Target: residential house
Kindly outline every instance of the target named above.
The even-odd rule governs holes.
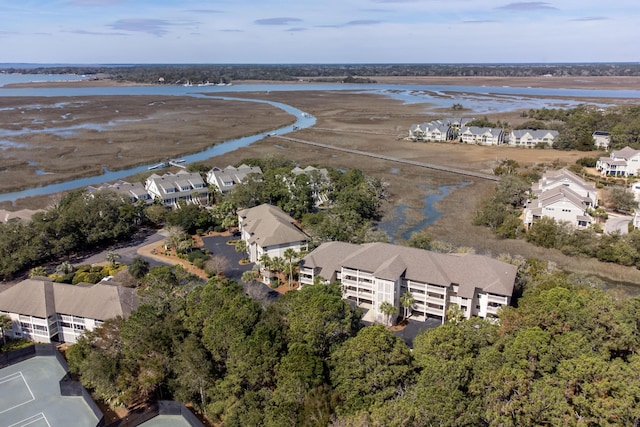
[[[118,286],[109,282],[101,282],[97,284],[84,284],[72,285],[61,283],[56,283],[44,278],[35,278],[22,281],[0,293],[0,314],[8,315],[13,321],[12,327],[4,332],[10,337],[25,338],[38,342],[66,342],[75,343],[80,335],[86,330],[92,330],[107,320],[118,316],[127,317],[138,305],[138,300],[134,289]]]
[[[286,250],[290,248],[298,252],[307,250],[309,237],[301,229],[296,226],[295,220],[278,207],[266,203],[255,207],[238,211],[238,221],[241,239],[246,242],[250,262],[259,262],[260,258],[265,254],[272,258],[277,257],[283,257]]]
[[[153,204],[153,198],[142,184],[137,182],[131,183],[120,180],[112,184],[106,183],[96,186],[91,186],[87,187],[88,194],[91,194],[97,191],[110,190],[119,194],[127,201],[133,203],[140,201],[148,205]]]
[[[160,200],[165,207],[178,207],[178,202],[182,201],[187,203],[206,204],[208,197],[208,187],[198,172],[191,173],[184,170],[174,173],[168,172],[161,176],[154,174],[147,178],[145,184],[145,188],[152,198]]]
[[[234,187],[236,185],[242,182],[251,174],[262,176],[262,169],[257,166],[253,167],[243,164],[237,168],[230,165],[223,169],[215,167],[208,172],[206,177],[208,183],[215,186],[224,194],[230,192]]]
[[[552,130],[543,130],[521,129],[519,130],[512,130],[509,135],[508,144],[513,146],[530,148],[538,146],[539,144],[551,147],[558,135],[558,131]]]
[[[601,148],[605,150],[609,149],[611,142],[611,136],[609,132],[601,131],[594,131],[592,135],[594,142],[594,146],[597,148]]]
[[[575,227],[582,228],[589,226],[594,220],[587,211],[598,206],[597,190],[593,184],[588,183],[566,169],[547,172],[539,181],[532,186],[531,196],[525,207],[523,221],[527,227],[532,225],[536,219],[543,217],[549,217],[559,222],[567,222]]]
[[[596,163],[596,168],[602,175],[611,176],[622,176],[620,177],[634,176],[638,175],[638,169],[640,169],[640,151],[627,146],[620,150],[612,151],[608,157],[601,157]]]
[[[20,221],[27,222],[31,221],[32,217],[35,213],[42,212],[46,211],[42,209],[34,210],[26,209],[22,209],[16,211],[0,210],[0,223],[6,223],[12,221]]]
[[[640,181],[639,181],[631,184],[630,187],[631,192],[634,194],[635,200],[639,202],[640,204]]]
[[[412,125],[409,131],[409,138],[415,141],[430,141],[443,142],[452,139],[452,130],[450,126],[440,121],[433,121],[426,123]]]
[[[503,143],[504,137],[504,133],[502,129],[498,128],[478,127],[473,126],[461,128],[459,135],[461,142],[465,143],[483,145],[499,145]]]
[[[342,285],[344,298],[369,311],[365,317],[378,322],[385,322],[387,316],[380,309],[384,302],[392,303],[401,313],[403,309],[399,298],[408,291],[415,301],[410,308],[411,315],[418,320],[434,317],[444,321],[450,304],[456,304],[462,311],[465,317],[477,316],[485,318],[495,317],[499,308],[510,304],[518,267],[483,256],[472,254],[442,254],[419,249],[383,243],[369,243],[360,245],[342,242],[329,242],[321,245],[302,259],[300,263],[300,285],[311,284],[315,281],[328,282],[338,282]]]
[[[454,130],[456,131],[462,128],[467,127],[468,127],[468,124],[475,120],[475,118],[471,118],[459,117],[461,118],[454,117],[450,117],[441,120],[442,123],[450,127]]]
[[[304,174],[308,177],[308,181],[315,207],[317,207],[322,205],[329,201],[329,185],[331,182],[327,168],[321,168],[319,169],[312,166],[308,166],[303,169],[297,166],[291,171],[294,176]]]
[[[632,223],[634,228],[636,229],[640,229],[640,210],[636,210],[634,213],[633,221]]]

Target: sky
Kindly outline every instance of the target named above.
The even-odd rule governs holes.
[[[144,0],[0,0],[0,63],[124,64],[129,63],[212,63],[217,64],[252,63],[510,63],[585,62],[640,62],[640,2],[636,0],[565,0],[531,1],[489,0],[214,0],[208,1]]]

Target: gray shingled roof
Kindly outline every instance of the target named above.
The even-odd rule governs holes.
[[[99,320],[104,320],[120,316],[126,317],[139,305],[135,290],[101,282],[97,284],[84,286],[55,283],[47,280],[27,279],[0,293],[0,310],[7,312],[44,318],[56,313],[71,315]]]
[[[470,254],[457,255],[436,253],[425,250],[383,243],[373,243],[358,245],[340,242],[331,242],[324,244],[306,256],[302,261],[302,266],[315,268],[322,267],[320,275],[327,278],[342,267],[352,268],[371,273],[377,277],[390,280],[396,280],[400,277],[418,282],[449,286],[455,284],[459,285],[458,294],[466,298],[472,297],[476,288],[495,294],[508,296],[512,295],[517,270],[515,266],[483,256]]]
[[[248,243],[256,243],[263,247],[299,242],[308,240],[308,236],[304,233],[294,224],[294,220],[287,214],[279,208],[275,206],[267,204],[263,204],[253,208],[245,209],[238,212],[238,214],[242,219],[242,228],[250,233],[251,237]]]
[[[327,280],[335,280],[334,274],[342,268],[342,261],[360,249],[360,245],[350,243],[334,241],[336,242],[328,242],[324,243],[307,255],[301,261],[301,265],[310,268],[321,268],[317,274]]]
[[[541,139],[548,135],[550,135],[555,138],[559,135],[558,131],[541,129],[537,130],[529,129],[522,129],[518,130],[514,130],[512,131],[515,137],[520,138],[528,133],[535,139]]]

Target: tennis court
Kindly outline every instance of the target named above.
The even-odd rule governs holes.
[[[93,427],[98,423],[97,417],[82,397],[70,396],[61,396],[59,382],[66,372],[55,356],[37,356],[13,365],[0,369],[0,427],[55,427],[82,426]]]

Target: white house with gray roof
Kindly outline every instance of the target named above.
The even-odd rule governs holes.
[[[26,279],[0,293],[0,314],[8,315],[13,322],[12,327],[4,332],[10,337],[26,338],[36,342],[66,342],[75,343],[80,335],[87,330],[92,330],[107,320],[118,316],[127,317],[138,305],[138,299],[134,289],[103,282],[96,284],[83,284],[73,285],[53,282],[44,278]]]
[[[208,188],[204,181],[198,172],[191,173],[184,170],[174,173],[168,172],[161,176],[154,173],[148,177],[145,183],[145,188],[152,198],[160,200],[165,207],[178,207],[178,202],[182,201],[188,204],[206,204],[208,199]]]
[[[112,184],[106,183],[96,186],[88,186],[87,189],[89,195],[98,191],[108,190],[116,192],[123,197],[125,201],[132,203],[140,201],[148,205],[153,204],[153,198],[142,184],[138,182],[130,183],[126,181],[120,180]]]
[[[628,146],[620,150],[612,151],[608,157],[601,157],[596,163],[596,168],[602,175],[626,177],[639,175],[638,171],[640,168],[640,151]]]
[[[371,312],[366,315],[376,322],[384,322],[386,315],[379,310],[383,302],[389,302],[402,311],[400,297],[408,291],[415,300],[411,308],[411,315],[418,320],[434,317],[445,320],[447,308],[452,304],[459,306],[466,317],[477,316],[485,318],[495,317],[500,307],[509,305],[512,297],[517,270],[515,266],[483,256],[472,254],[442,254],[419,249],[383,243],[369,243],[360,245],[342,242],[329,242],[323,244],[303,258],[300,263],[300,285],[311,284],[318,280],[322,282],[338,282],[342,284],[344,298]]]
[[[414,141],[430,141],[443,142],[452,139],[452,129],[449,125],[444,123],[441,121],[433,121],[427,123],[415,124],[410,127],[409,134],[409,138]]]
[[[537,130],[529,129],[522,129],[518,130],[512,130],[509,135],[508,144],[512,146],[519,147],[533,148],[540,144],[551,147],[559,134],[558,131],[541,129]]]
[[[290,248],[298,252],[308,250],[308,236],[295,224],[295,220],[278,207],[266,203],[255,207],[238,211],[238,221],[241,237],[246,243],[250,261],[257,262],[265,254],[272,258],[277,257],[283,257],[286,250]]]
[[[215,186],[224,194],[230,192],[234,187],[236,185],[244,181],[250,174],[254,174],[258,176],[262,176],[262,169],[257,166],[253,167],[243,164],[237,168],[230,165],[223,169],[215,167],[208,172],[206,177],[208,183]]]
[[[598,199],[597,190],[594,185],[583,180],[579,177],[566,169],[555,171],[549,171],[536,183],[532,185],[531,196],[527,202],[524,211],[523,221],[526,226],[532,225],[536,219],[543,217],[549,217],[559,222],[566,222],[577,228],[583,228],[588,226],[594,221],[588,211],[598,206]]]
[[[469,127],[465,127],[460,129],[459,137],[461,142],[470,144],[487,145],[501,145],[504,140],[504,130],[496,128],[471,126]]]
[[[604,131],[594,131],[592,135],[594,142],[594,146],[597,148],[601,148],[605,150],[608,150],[611,144],[611,133]]]
[[[322,205],[329,201],[331,179],[328,170],[325,168],[318,169],[310,165],[304,168],[297,166],[291,171],[294,176],[297,176],[303,174],[307,176],[310,190],[315,206],[317,207]]]

